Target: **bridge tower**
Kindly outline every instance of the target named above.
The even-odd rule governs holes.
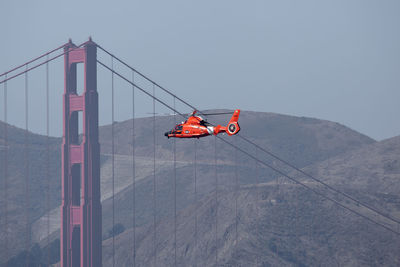
[[[100,152],[98,128],[98,104],[97,81],[97,55],[96,44],[90,40],[82,47],[78,48],[70,41],[64,48],[65,53],[64,57],[65,79],[63,101],[63,132],[62,155],[62,193],[61,216],[61,235],[60,239],[61,245],[61,267],[98,267],[102,265],[102,236],[101,232],[102,226],[102,215],[100,199]],[[83,93],[78,96],[77,85],[77,64],[83,64],[84,80]],[[79,135],[79,124],[81,124],[82,139]]]

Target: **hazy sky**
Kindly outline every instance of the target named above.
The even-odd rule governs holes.
[[[237,108],[319,118],[339,122],[371,137],[379,140],[400,134],[399,114],[400,110],[400,0],[356,0],[238,1],[227,0],[177,1],[74,1],[39,0],[35,1],[0,0],[1,43],[0,48],[0,73],[5,71],[65,42],[70,38],[77,44],[87,40],[89,35],[99,44],[113,52],[184,99],[202,109],[219,108]],[[43,70],[29,75],[29,82],[32,112],[30,126],[33,131],[43,132],[43,104],[38,104],[43,98]],[[23,92],[24,80],[22,76],[18,81],[8,83],[9,89],[19,93],[10,93],[9,122],[23,127]],[[52,133],[57,135],[61,126],[59,114],[63,82],[62,69],[58,72],[51,69],[52,107],[57,110],[52,116]],[[118,119],[128,118],[129,114],[122,109]],[[129,98],[128,94],[120,93],[116,101]],[[137,115],[152,111],[150,106],[147,110],[137,110]],[[0,88],[0,97],[2,102],[4,89]],[[99,83],[99,87],[104,88],[108,86]]]

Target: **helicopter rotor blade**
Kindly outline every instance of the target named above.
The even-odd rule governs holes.
[[[231,114],[234,112],[221,112],[219,113],[202,113],[200,114],[208,116],[211,115],[222,115],[227,114]]]
[[[150,112],[146,112],[146,114],[156,115],[165,116],[171,116],[180,115],[177,113],[159,113],[155,112],[157,113]]]

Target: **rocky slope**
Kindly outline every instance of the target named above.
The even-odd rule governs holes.
[[[238,190],[233,187],[219,187],[218,199],[213,191],[180,212],[177,218],[177,266],[398,266],[400,262],[398,255],[399,237],[383,228],[365,220],[297,185],[280,176],[279,179],[254,185],[241,184]],[[400,165],[397,158],[400,152],[400,137],[395,137],[384,141],[368,145],[336,156],[305,168],[307,172],[317,177],[392,217],[400,219]],[[174,230],[174,217],[169,217],[159,221],[157,225],[156,246],[157,266],[174,266],[175,261]],[[137,229],[137,250],[136,261],[139,266],[154,266],[153,226],[151,223]],[[116,237],[116,265],[121,266],[132,266],[132,229]],[[380,216],[374,215],[361,207],[337,195],[332,195],[335,199],[379,222],[398,230],[398,225],[389,222]],[[104,242],[104,266],[111,266],[111,239]],[[321,188],[307,178],[293,172],[289,174],[299,179],[316,190]]]
[[[361,147],[375,141],[346,127],[335,123],[315,119],[294,117],[269,113],[243,112],[239,121],[242,128],[241,134],[276,153],[300,167],[304,167]],[[57,237],[59,218],[58,208],[60,204],[60,138],[50,138],[50,210],[46,212],[46,198],[43,193],[46,188],[46,137],[28,133],[30,178],[29,201],[32,244],[38,242],[42,244],[46,243],[47,229],[42,229],[49,213],[51,222],[50,231],[52,240]],[[215,142],[213,136],[197,140],[176,140],[177,162],[177,199],[178,211],[183,210],[194,204],[193,189],[194,175],[193,162],[195,144],[197,148],[197,199],[207,198],[215,188]],[[9,184],[8,215],[9,229],[10,255],[14,255],[25,247],[25,233],[26,225],[25,202],[26,196],[24,166],[25,131],[11,126],[8,128],[9,142],[9,151],[8,178]],[[136,226],[146,228],[153,219],[153,205],[152,201],[153,183],[153,118],[135,119],[135,157],[136,199],[137,203],[136,216]],[[132,225],[133,182],[132,177],[132,120],[115,123],[116,157],[115,171],[116,193],[116,222],[121,224],[128,230]],[[175,118],[169,116],[156,117],[156,168],[155,172],[157,195],[157,221],[168,219],[173,213],[173,140],[164,138],[163,133],[173,127]],[[238,154],[236,161],[234,150],[217,141],[217,168],[219,187],[224,189],[233,188],[235,163],[239,164],[239,182],[242,186],[255,183],[255,164],[248,157]],[[111,227],[110,213],[111,175],[111,135],[110,126],[104,126],[99,129],[102,155],[101,178],[101,185],[103,204],[103,237],[106,238]],[[264,174],[260,180],[267,182],[278,176],[269,170],[259,168]],[[247,146],[235,137],[226,139],[254,152],[254,148]],[[224,123],[228,120],[225,115],[213,118],[214,123]],[[3,124],[0,124],[0,143],[3,142],[4,132]],[[0,214],[4,225],[3,207]],[[1,182],[3,184],[4,178],[2,171]],[[0,203],[4,207],[4,197]],[[4,230],[0,238],[4,239]],[[4,262],[4,253],[0,257]]]

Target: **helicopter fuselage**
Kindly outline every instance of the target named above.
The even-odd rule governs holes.
[[[196,111],[194,111],[190,117],[184,122],[175,126],[175,128],[170,131],[165,133],[164,135],[169,138],[173,137],[176,138],[198,138],[210,135],[216,135],[220,133],[226,132],[229,136],[237,134],[240,130],[238,122],[240,111],[238,109],[234,111],[231,119],[226,127],[221,125],[213,126],[209,123],[199,116],[195,116]]]
[[[172,137],[181,138],[198,138],[202,137],[207,136],[214,133],[214,127],[210,125],[206,122],[199,116],[191,116],[184,122],[175,126],[175,128],[170,131],[165,133],[165,134],[168,138]]]

